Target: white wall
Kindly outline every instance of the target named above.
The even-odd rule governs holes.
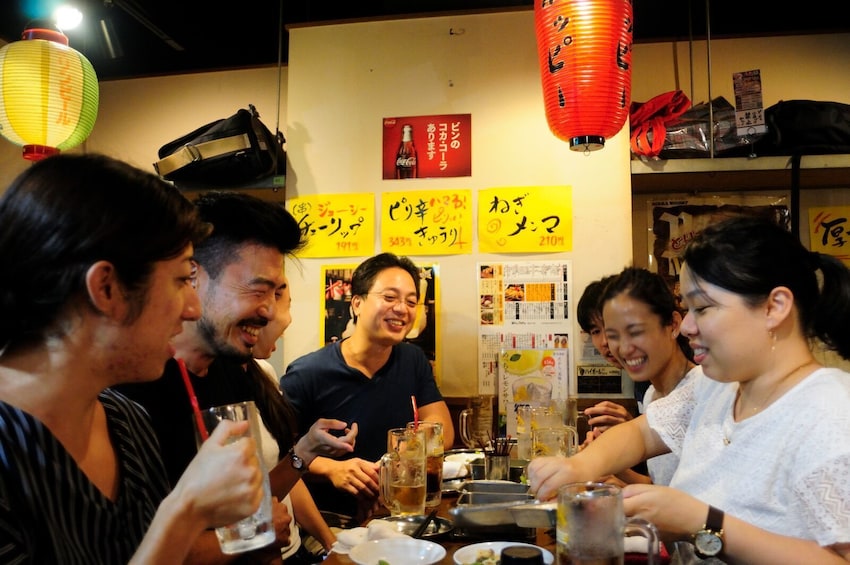
[[[479,189],[495,186],[553,183],[573,184],[575,216],[574,252],[557,256],[574,261],[574,296],[592,279],[616,271],[631,260],[632,218],[627,145],[623,131],[603,150],[588,157],[573,153],[549,132],[545,122],[534,43],[533,18],[531,10],[498,14],[391,21],[291,29],[291,62],[279,81],[276,67],[236,71],[101,82],[101,104],[94,132],[79,150],[105,152],[149,169],[160,145],[209,121],[226,116],[252,102],[272,130],[279,100],[290,165],[287,193],[300,194],[397,190],[402,187]],[[782,99],[804,98],[850,102],[850,75],[841,70],[850,60],[850,34],[712,41],[712,96],[722,95],[732,101],[731,72],[761,68],[766,106]],[[473,177],[382,182],[379,167],[381,117],[419,114],[471,113],[473,117]],[[542,256],[476,256],[426,257],[441,264],[444,278],[442,344],[444,391],[448,396],[464,396],[474,392],[476,336],[474,261],[490,259],[508,261]],[[675,87],[689,90],[688,44],[635,44],[633,55],[633,100],[643,101]],[[318,277],[321,260],[303,260],[301,267],[290,265],[289,274],[295,281],[295,323],[285,339],[286,361],[315,348],[318,341]],[[0,192],[27,166],[18,147],[0,139]],[[695,102],[707,99],[704,44],[694,44]],[[279,350],[273,362],[282,371],[285,355]],[[450,28],[465,30],[462,35],[449,35]],[[283,194],[267,194],[277,200]]]
[[[307,27],[291,29],[287,126],[291,172],[287,187],[288,197],[322,193],[398,191],[402,189],[457,188],[479,189],[504,186],[573,185],[574,249],[571,253],[499,256],[479,254],[475,240],[472,255],[413,257],[416,261],[438,262],[441,275],[441,390],[445,396],[466,396],[476,394],[478,310],[475,263],[482,260],[506,261],[553,258],[573,260],[573,294],[577,297],[587,283],[605,273],[617,271],[631,261],[631,219],[628,141],[626,128],[602,150],[589,155],[573,152],[547,129],[541,91],[532,11]],[[458,113],[472,114],[472,177],[381,181],[381,125],[383,117]],[[284,363],[318,347],[320,326],[317,284],[321,284],[321,265],[346,261],[303,259],[287,270],[294,292],[293,314],[298,331],[285,334]]]

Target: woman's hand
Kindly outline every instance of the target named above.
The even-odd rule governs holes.
[[[599,435],[613,426],[632,419],[632,414],[621,404],[609,401],[603,401],[584,410],[584,414],[588,419],[588,426],[594,431],[594,437],[598,437]]]
[[[256,443],[249,437],[243,437],[234,442],[232,436],[240,436],[248,430],[249,421],[237,422],[225,420],[218,424],[208,439],[202,444],[198,453],[192,460],[172,492],[189,503],[195,514],[201,518],[207,528],[223,526],[253,514],[258,508],[263,495],[263,476],[256,453]]]

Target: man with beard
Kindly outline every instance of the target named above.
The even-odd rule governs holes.
[[[275,322],[281,308],[288,308],[288,284],[284,274],[284,259],[302,245],[301,232],[297,222],[282,206],[239,193],[211,192],[200,197],[195,203],[203,220],[213,225],[213,234],[194,250],[198,267],[197,290],[203,308],[200,320],[185,323],[183,332],[173,342],[177,358],[185,361],[188,372],[185,379],[176,360],[170,361],[162,378],[156,382],[122,387],[122,392],[144,405],[150,414],[158,437],[169,477],[174,485],[197,450],[192,414],[192,396],[196,397],[200,409],[243,401],[255,401],[267,430],[277,442],[280,462],[269,472],[273,495],[284,499],[301,478],[301,474],[317,455],[340,455],[351,451],[357,429],[339,420],[317,419],[296,443],[296,430],[287,428],[279,410],[279,394],[267,378],[255,379],[224,369],[227,364],[243,364],[251,360],[262,329]],[[276,544],[256,551],[251,558],[280,562],[281,550],[290,543],[291,504],[274,504],[275,527],[278,535]],[[189,562],[208,563],[228,562],[234,557],[221,554],[215,535],[205,535],[194,547]],[[342,430],[335,438],[327,430]]]

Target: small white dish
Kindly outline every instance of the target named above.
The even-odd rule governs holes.
[[[360,544],[352,548],[348,554],[349,558],[359,565],[377,565],[381,559],[390,565],[430,565],[438,562],[445,557],[446,551],[442,546],[430,541],[405,537],[397,537],[368,541]]]
[[[531,544],[516,542],[485,542],[474,544],[460,548],[454,552],[453,558],[456,565],[463,565],[474,564],[480,551],[489,549],[493,551],[497,560],[503,549],[507,547],[517,546],[538,547],[543,555],[545,565],[551,565],[554,561],[554,557],[552,553],[545,549]]]

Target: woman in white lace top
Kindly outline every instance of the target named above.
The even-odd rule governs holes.
[[[850,560],[850,373],[821,366],[813,355],[813,347],[824,346],[850,359],[850,271],[834,257],[807,251],[795,236],[766,219],[736,217],[708,227],[696,236],[685,252],[680,286],[688,311],[681,326],[701,367],[690,382],[648,406],[647,414],[613,428],[571,459],[541,458],[529,464],[529,483],[540,498],[549,499],[565,483],[592,479],[632,465],[643,458],[669,452],[678,454],[681,461],[669,486],[631,484],[624,489],[625,513],[652,521],[671,538],[693,540],[698,554],[718,557],[728,562],[754,564],[845,563]]]

